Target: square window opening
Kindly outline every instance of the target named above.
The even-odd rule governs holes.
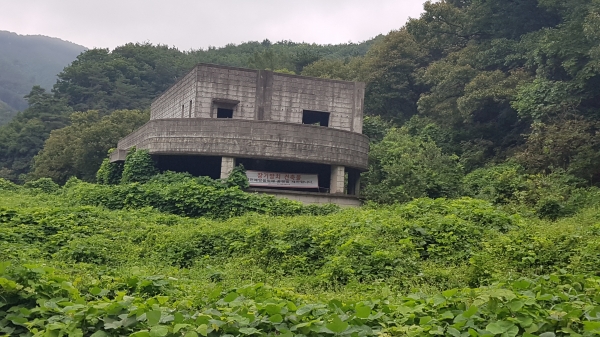
[[[217,111],[217,118],[233,118],[233,109],[218,108]]]
[[[314,111],[304,110],[303,113],[302,123],[305,124],[322,126],[323,127],[328,127],[329,123],[330,113],[326,112]]]

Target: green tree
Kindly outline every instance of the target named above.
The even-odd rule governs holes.
[[[424,53],[420,46],[405,29],[395,31],[384,37],[382,41],[374,45],[366,57],[366,68],[370,74],[366,79],[368,83],[366,88],[365,109],[367,113],[380,116],[400,122],[404,122],[417,113],[417,100],[423,89],[417,82],[415,75],[418,68],[424,65]]]
[[[363,194],[370,200],[382,203],[406,202],[414,198],[427,197],[435,198],[442,197],[455,197],[460,195],[460,182],[462,175],[462,169],[458,163],[458,157],[443,154],[440,148],[432,141],[412,136],[403,128],[389,130],[382,141],[372,145],[369,161],[369,171],[364,174],[366,185]]]
[[[0,128],[0,167],[9,171],[12,177],[16,177],[28,173],[31,167],[33,158],[42,148],[45,141],[53,130],[61,128],[67,125],[72,110],[66,105],[64,100],[56,98],[51,95],[46,93],[44,89],[36,85],[26,97],[29,103],[29,108],[19,113],[7,124]]]
[[[61,184],[65,182],[69,177],[74,176],[87,181],[96,181],[96,173],[109,149],[116,147],[118,141],[145,123],[149,119],[148,111],[132,110],[119,110],[103,117],[99,111],[78,112],[71,115],[71,125],[61,129],[53,131],[40,152],[35,158],[33,170],[29,178],[33,179],[48,177]]]
[[[545,123],[539,122],[533,123],[532,132],[527,137],[527,141],[523,150],[516,155],[516,159],[528,169],[537,173],[550,173],[558,170],[562,170],[593,183],[600,181],[600,138],[597,134],[600,130],[600,122],[586,119],[578,116],[564,116],[564,115]]]

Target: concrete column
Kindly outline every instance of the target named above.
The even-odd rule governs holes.
[[[330,194],[344,194],[345,170],[344,166],[338,166],[332,165],[331,167]]]
[[[220,178],[223,179],[227,179],[232,171],[235,165],[235,158],[231,157],[222,157],[221,170]]]

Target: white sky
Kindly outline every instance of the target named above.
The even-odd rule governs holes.
[[[261,41],[266,38],[273,42],[284,40],[325,44],[334,44],[348,42],[359,42],[404,26],[409,17],[418,17],[422,11],[424,0],[256,0],[56,0],[0,0],[0,29],[14,32],[23,35],[43,35],[60,38],[91,48],[95,47],[112,48],[130,42],[146,42],[165,44],[184,50],[203,48],[247,41]]]

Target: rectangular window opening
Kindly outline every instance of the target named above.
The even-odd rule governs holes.
[[[181,117],[184,118],[185,108],[185,107],[186,106],[182,105]]]
[[[324,127],[328,127],[329,125],[329,121],[330,113],[326,112],[314,111],[304,110],[303,113],[302,124],[315,125],[321,126]]]
[[[218,108],[217,111],[217,118],[233,118],[233,109]]]
[[[191,119],[192,115],[192,102],[190,99],[189,106],[189,116]]]

